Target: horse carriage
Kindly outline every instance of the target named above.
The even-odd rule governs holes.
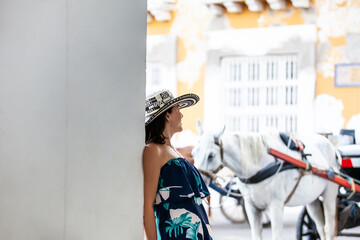
[[[345,232],[344,230],[360,226],[360,192],[355,191],[355,189],[346,188],[340,185],[337,197],[337,221],[336,236],[360,237],[360,233]],[[360,182],[360,145],[355,143],[354,139],[349,145],[344,145],[337,147],[341,156],[341,165],[340,172],[349,182],[352,188],[356,185],[353,184]],[[297,234],[297,240],[307,239],[312,240],[320,239],[316,226],[304,207],[302,210],[298,219],[296,230]]]
[[[264,134],[256,133],[248,134],[234,133],[224,134],[224,129],[216,133],[204,132],[200,122],[198,128],[200,139],[198,144],[192,151],[197,168],[201,170],[206,182],[216,181],[217,173],[225,166],[233,171],[240,180],[238,184],[239,190],[243,199],[247,218],[251,227],[252,239],[262,239],[262,212],[267,211],[270,217],[273,239],[282,239],[283,216],[283,207],[288,206],[306,206],[299,216],[297,230],[297,239],[334,239],[335,236],[344,235],[359,236],[355,234],[343,234],[342,230],[360,225],[359,220],[359,194],[360,188],[358,178],[360,174],[357,169],[349,170],[349,160],[356,163],[360,158],[359,145],[353,144],[353,148],[340,146],[338,151],[326,137],[315,134],[286,140],[287,136],[282,136],[278,133],[273,132]],[[225,187],[223,194],[232,195],[233,191],[228,191]],[[339,169],[339,160],[343,165]],[[288,163],[289,159],[296,162]],[[301,146],[306,146],[303,150]]]

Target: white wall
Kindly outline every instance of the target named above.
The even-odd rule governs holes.
[[[177,52],[177,39],[175,35],[148,35],[147,38],[146,68],[147,73],[146,82],[146,96],[159,90],[160,89],[168,89],[172,92],[175,97],[177,94],[176,62],[177,58],[176,54]],[[155,70],[157,74],[153,74]]]
[[[0,5],[0,240],[13,240],[102,239],[143,239],[142,216],[142,181],[141,158],[144,136],[145,62],[146,1],[128,0],[83,1],[73,0],[25,1],[1,0]]]

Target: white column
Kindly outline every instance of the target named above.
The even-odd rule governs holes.
[[[142,216],[142,181],[141,158],[144,141],[145,54],[146,18],[146,2],[129,0],[123,1],[110,0],[98,1],[53,0],[44,2],[40,0],[22,1],[2,0],[0,4],[0,224],[0,240],[30,240],[49,239],[54,240],[91,239],[143,239]]]

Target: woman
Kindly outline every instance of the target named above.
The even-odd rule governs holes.
[[[170,139],[177,132],[182,131],[182,125],[181,121],[183,116],[179,109],[194,105],[199,101],[199,97],[194,94],[186,94],[176,98],[173,97],[170,91],[166,90],[162,90],[147,97],[146,102],[146,117],[145,121],[146,135],[146,144],[143,154],[144,184],[144,224],[147,240],[191,239],[206,240],[212,240],[209,222],[204,208],[201,199],[209,195],[208,190],[196,168],[184,158],[171,144]]]

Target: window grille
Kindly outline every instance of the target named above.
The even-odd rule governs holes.
[[[222,82],[225,100],[223,108],[226,127],[229,131],[262,131],[267,128],[275,128],[281,131],[292,132],[297,132],[298,128],[298,57],[294,54],[287,55],[273,55],[257,57],[222,57],[221,64]]]

